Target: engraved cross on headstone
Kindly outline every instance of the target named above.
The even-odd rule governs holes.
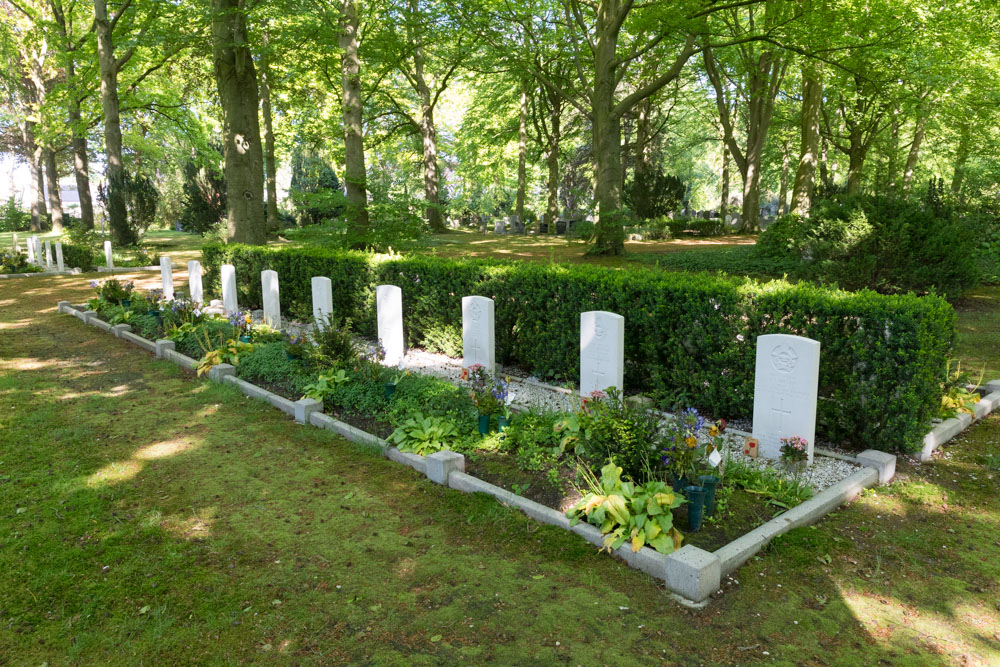
[[[791,415],[791,411],[784,409],[784,397],[779,395],[779,407],[772,408],[772,412],[775,413],[775,417],[778,423],[779,431],[781,430],[781,426],[783,423],[782,419],[784,415]]]

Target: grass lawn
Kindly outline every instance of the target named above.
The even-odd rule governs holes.
[[[498,663],[503,664],[888,664],[995,663],[1000,660],[1000,501],[996,493],[1000,447],[1000,418],[987,419],[928,465],[901,461],[899,483],[864,495],[820,524],[791,532],[725,582],[726,592],[701,613],[682,610],[649,578],[595,551],[573,535],[537,524],[491,500],[453,492],[324,431],[295,425],[281,414],[228,388],[207,383],[54,310],[57,299],[84,300],[90,275],[0,281],[0,664],[165,664],[366,662],[376,664]],[[149,273],[140,276],[143,288],[154,285]]]

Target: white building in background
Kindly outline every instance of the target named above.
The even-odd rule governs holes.
[[[29,165],[18,156],[10,153],[0,153],[0,204],[5,204],[12,196],[22,209],[29,210],[34,197],[31,175]],[[80,213],[80,202],[74,174],[70,173],[62,175],[59,180],[60,192],[64,213],[78,217]],[[90,182],[92,199],[97,214],[99,207],[97,199],[97,187],[100,181],[92,165]]]

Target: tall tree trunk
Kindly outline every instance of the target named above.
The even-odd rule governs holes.
[[[74,173],[79,198],[81,223],[84,229],[93,229],[95,223],[92,197],[90,191],[89,168],[89,160],[86,133],[81,116],[79,101],[74,97],[71,103],[69,114],[70,123],[72,127],[72,143],[74,162]]]
[[[25,121],[22,131],[25,147],[30,163],[29,167],[32,183],[31,217],[30,230],[38,232],[45,226],[47,213],[45,202],[42,149],[36,142],[34,136],[34,123],[30,121]]]
[[[265,28],[263,44],[260,60],[261,66],[261,87],[260,94],[261,112],[264,123],[264,159],[266,190],[266,223],[268,231],[277,231],[279,227],[277,200],[275,146],[273,130],[271,103],[271,82],[269,42],[269,34]]]
[[[343,53],[341,60],[342,100],[345,147],[345,186],[348,203],[348,216],[350,227],[357,238],[361,238],[367,233],[370,223],[367,203],[366,166],[362,128],[363,104],[360,80],[359,37],[359,17],[355,0],[343,0],[341,19],[340,46]]]
[[[890,123],[890,134],[887,161],[887,179],[886,190],[895,195],[898,186],[897,175],[897,164],[899,148],[899,135],[900,125],[898,113],[894,111],[892,119]]]
[[[227,183],[228,241],[251,244],[266,244],[267,227],[263,195],[264,189],[263,162],[259,123],[257,79],[252,56],[248,44],[244,0],[212,0],[212,32],[215,76],[224,118],[223,136],[224,140],[225,175]]]
[[[561,100],[556,95],[550,95],[551,103],[549,142],[547,149],[547,197],[546,218],[548,226],[548,234],[556,235],[556,222],[558,218],[559,208],[558,190],[560,177],[559,166],[559,160],[561,133]],[[540,221],[536,230],[540,234]]]
[[[521,87],[520,108],[519,129],[517,187],[515,211],[518,222],[524,223],[524,209],[526,190],[527,117],[528,109],[526,82],[522,80]]]
[[[426,217],[432,230],[436,232],[441,232],[445,230],[440,208],[438,171],[437,162],[436,129],[434,123],[433,109],[428,95],[426,103],[422,105],[420,127],[423,149],[424,185],[426,205]]]
[[[621,209],[621,118],[615,111],[615,104],[617,45],[619,34],[615,18],[618,2],[603,1],[598,4],[594,54],[595,75],[591,104],[593,116],[592,121],[593,152],[595,165],[595,194],[598,210],[594,245],[589,252],[601,255],[624,255],[624,232]]]
[[[861,189],[863,173],[863,169],[868,147],[863,138],[861,128],[855,128],[851,130],[849,140],[849,165],[847,185],[847,194],[852,195],[860,193]]]
[[[907,158],[903,179],[903,190],[905,194],[911,192],[914,171],[918,160],[920,147],[926,133],[927,117],[927,113],[923,113],[917,118],[913,139],[911,143]]]
[[[783,216],[787,211],[787,200],[790,162],[789,147],[790,141],[786,137],[783,142],[782,153],[782,167],[780,177],[778,216]]]
[[[802,67],[803,89],[802,118],[800,156],[793,187],[792,199],[790,208],[792,213],[808,217],[813,197],[815,174],[819,160],[820,140],[820,110],[822,102],[822,85],[818,71],[811,67]],[[821,168],[825,171],[825,153]]]
[[[730,162],[728,149],[723,141],[722,152],[722,162],[720,215],[723,221],[728,213],[728,204],[730,193]]]
[[[58,180],[58,173],[56,159],[54,150],[50,148],[44,148],[43,153],[45,166],[46,180],[46,184],[48,191],[48,201],[52,224],[52,231],[56,233],[61,234],[64,228],[63,221],[63,214],[60,187]]]
[[[107,213],[111,235],[114,242],[120,245],[133,245],[136,239],[128,224],[126,204],[121,185],[124,175],[124,168],[122,154],[122,137],[120,123],[120,106],[117,87],[117,79],[119,67],[115,57],[112,33],[113,27],[107,11],[107,0],[94,0],[95,8],[95,24],[100,75],[100,90],[104,121],[105,154],[106,158],[106,187],[108,192]]]
[[[829,155],[828,140],[824,137],[821,144],[821,156],[819,165],[820,179],[826,189],[832,189],[833,185],[829,167]]]
[[[649,133],[651,103],[649,97],[637,104],[637,112],[634,155],[634,171],[633,175],[634,183],[642,183],[650,170],[650,131]],[[650,208],[649,191],[647,187],[638,187],[633,189],[633,212],[640,217],[647,217]]]
[[[968,123],[961,123],[960,132],[959,144],[957,149],[951,188],[952,193],[956,194],[960,193],[965,175],[965,168],[970,156],[971,148],[971,131]]]

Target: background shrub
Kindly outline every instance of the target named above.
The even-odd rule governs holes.
[[[779,219],[760,235],[756,250],[765,257],[795,261],[797,276],[827,283],[835,283],[846,289],[868,288],[885,293],[938,291],[948,296],[957,296],[977,283],[978,271],[975,225],[968,217],[939,205],[881,197],[844,195],[815,202],[809,219],[791,215]]]
[[[334,314],[351,318],[360,334],[375,336],[374,292],[378,284],[396,284],[403,289],[405,331],[408,345],[441,349],[441,338],[449,338],[454,350],[461,347],[461,296],[477,294],[495,299],[497,360],[548,379],[578,379],[579,369],[579,312],[606,309],[626,317],[625,388],[649,391],[665,406],[693,406],[721,417],[749,417],[752,412],[755,339],[762,334],[789,333],[821,341],[819,431],[828,439],[864,448],[917,449],[941,400],[940,382],[955,334],[955,311],[940,296],[882,295],[866,290],[850,293],[812,285],[638,269],[626,272],[602,267],[523,263],[492,260],[448,260],[425,256],[401,257],[309,248],[301,249],[208,245],[203,248],[207,288],[217,290],[221,263],[235,264],[241,307],[261,307],[259,271],[270,268],[280,273],[282,305],[288,311],[310,307],[312,276],[328,276],[333,282]]]
[[[80,268],[84,273],[89,271],[95,266],[95,252],[88,247],[79,245],[62,243],[64,262],[67,269],[74,268]]]

